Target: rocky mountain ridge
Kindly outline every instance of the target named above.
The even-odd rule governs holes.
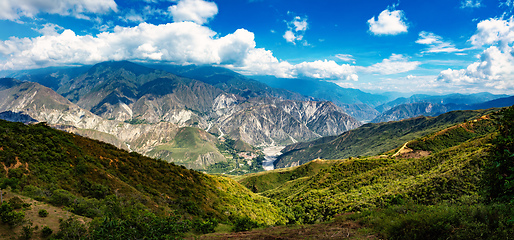
[[[128,62],[105,62],[93,66],[86,72],[72,79],[55,79],[60,84],[56,92],[37,83],[20,81],[12,79],[2,79],[0,83],[0,112],[9,111],[25,114],[39,121],[43,121],[53,125],[60,125],[70,131],[110,142],[119,147],[158,157],[168,161],[182,162],[157,149],[172,142],[182,127],[196,127],[207,131],[219,137],[226,137],[236,140],[242,140],[255,146],[283,145],[301,141],[312,140],[321,136],[335,135],[359,126],[360,122],[349,116],[331,102],[310,101],[298,94],[281,90],[277,91],[255,81],[245,82],[238,78],[223,82],[224,89],[232,89],[229,92],[201,81],[182,77],[160,70],[153,69]],[[211,146],[216,146],[217,138],[206,138],[211,144],[207,152],[199,153],[196,159],[189,159],[193,164],[181,163],[194,168],[203,168],[207,165],[226,160],[219,151]],[[224,75],[218,75],[222,80]]]

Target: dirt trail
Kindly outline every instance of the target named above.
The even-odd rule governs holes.
[[[408,149],[404,149],[408,146],[406,145],[410,142],[406,142],[396,153],[392,155],[392,157],[396,157],[400,154],[410,152],[413,150],[409,148]]]

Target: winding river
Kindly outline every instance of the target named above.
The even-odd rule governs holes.
[[[286,147],[284,146],[271,146],[273,147],[268,147],[263,149],[263,153],[265,154],[265,161],[263,161],[263,168],[267,171],[275,169],[273,164],[277,157],[281,155],[281,153],[280,151]]]

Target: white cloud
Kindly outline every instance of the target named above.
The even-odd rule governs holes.
[[[500,6],[507,6],[505,7],[509,8],[510,11],[513,11],[514,7],[514,0],[508,0],[502,1],[500,0]]]
[[[452,69],[448,69],[441,72],[438,78],[439,81],[459,86],[473,87],[478,89],[491,91],[500,90],[514,92],[514,47],[511,46],[514,41],[514,22],[512,17],[508,20],[491,19],[482,21],[477,24],[477,32],[470,38],[470,42],[477,47],[487,47],[484,51],[477,56],[478,60],[463,69],[456,70]]]
[[[169,7],[168,9],[173,18],[174,22],[191,21],[201,25],[208,22],[212,18],[218,13],[218,9],[216,3],[207,1],[199,0],[180,0],[177,4]]]
[[[465,50],[466,49],[459,49],[457,48],[451,43],[443,41],[442,37],[439,36],[433,33],[423,31],[419,33],[419,37],[416,41],[416,43],[426,45],[428,45],[428,50],[422,52],[425,53],[438,53],[445,52],[443,53],[461,52]]]
[[[355,67],[347,64],[338,65],[335,61],[331,61],[323,60],[325,61],[318,60],[313,62],[303,62],[294,66],[298,76],[303,77],[322,79],[331,79],[350,80],[357,81],[358,77],[355,73]]]
[[[415,69],[422,63],[418,61],[409,61],[408,58],[400,54],[393,54],[387,59],[383,59],[383,61],[379,63],[374,64],[368,67],[359,67],[359,71],[360,70],[371,73],[382,74],[386,75],[407,72]]]
[[[64,30],[64,28],[58,25],[52,23],[48,23],[43,25],[43,28],[37,29],[33,29],[44,35],[57,35],[59,30]]]
[[[244,59],[244,63],[241,67],[230,66],[226,66],[243,74],[250,75],[272,75],[283,78],[288,78],[301,77],[322,79],[343,80],[349,80],[358,81],[358,76],[355,67],[347,64],[342,64],[340,65],[333,61],[323,60],[324,61],[319,60],[311,62],[303,62],[295,65],[285,61],[280,61],[274,57],[271,51],[260,48],[250,49],[248,56]]]
[[[514,20],[512,16],[509,20],[494,19],[490,19],[482,21],[477,24],[477,31],[470,39],[471,43],[476,46],[482,46],[486,45],[499,44],[503,47],[514,41]]]
[[[333,61],[323,61],[305,62],[294,65],[286,61],[279,61],[271,51],[256,47],[254,34],[244,29],[238,29],[233,33],[221,37],[209,28],[193,22],[177,22],[158,25],[142,23],[134,27],[115,27],[112,32],[104,32],[97,35],[78,35],[69,28],[58,34],[59,26],[48,25],[42,36],[34,38],[18,38],[14,37],[5,41],[0,41],[0,60],[0,70],[35,68],[76,64],[93,64],[104,61],[115,60],[161,61],[182,64],[211,64],[224,66],[246,74],[273,75],[279,77],[299,77],[326,78],[342,80],[358,80],[354,67],[347,64],[339,65]]]
[[[438,79],[445,82],[450,82],[458,85],[475,84],[483,84],[488,87],[499,89],[513,88],[514,86],[514,61],[514,48],[507,49],[507,51],[503,51],[494,45],[481,52],[479,60],[471,64],[465,69],[456,70],[448,69],[441,72]]]
[[[219,38],[215,38],[216,33],[208,28],[191,22],[182,22],[157,25],[142,23],[135,27],[115,27],[113,32],[104,32],[96,36],[88,35],[81,36],[68,29],[59,34],[45,35],[31,39],[27,38],[12,38],[0,43],[0,53],[8,59],[0,64],[1,68],[5,69],[12,68],[30,68],[78,63],[90,64],[101,61],[131,59],[151,60],[174,61],[182,63],[217,64],[240,62],[245,56],[247,50],[255,47],[253,34],[241,28],[232,34]]]
[[[305,33],[308,28],[307,18],[305,17],[303,18],[299,16],[295,16],[290,22],[286,22],[287,24],[287,29],[283,36],[284,39],[288,42],[295,44],[298,42],[302,41]],[[309,45],[307,41],[303,41],[302,43],[305,47]],[[292,14],[289,11],[288,14]]]
[[[335,57],[343,61],[347,62],[351,62],[355,63],[355,59],[352,55],[348,54],[336,54]]]
[[[296,41],[296,37],[294,33],[290,30],[289,30],[284,33],[283,38],[288,42],[294,43]]]
[[[396,35],[402,33],[407,32],[408,27],[406,22],[406,19],[402,10],[386,9],[380,13],[377,20],[373,17],[367,21],[369,26],[369,31],[376,35]]]
[[[461,8],[478,8],[482,6],[481,3],[482,0],[462,0],[461,3]]]
[[[308,26],[307,21],[306,19],[302,19],[298,16],[296,16],[292,23],[294,26],[294,31],[297,32],[302,31],[306,31]]]
[[[131,22],[140,23],[145,21],[144,17],[140,14],[136,13],[137,12],[133,9],[132,9],[123,17],[120,16],[120,19],[124,20],[126,22]]]
[[[73,16],[79,18],[90,19],[83,14],[91,13],[98,14],[110,12],[111,11],[117,11],[117,6],[114,0],[2,0],[0,3],[0,19],[15,21],[21,17],[35,17],[38,13],[42,12],[67,16]]]

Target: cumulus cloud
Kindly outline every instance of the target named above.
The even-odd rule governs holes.
[[[410,71],[415,69],[422,63],[418,61],[411,61],[406,57],[400,54],[393,54],[387,59],[383,59],[383,61],[379,63],[374,64],[368,67],[359,67],[359,69],[366,72],[387,75],[401,73]]]
[[[469,39],[471,43],[476,46],[480,46],[496,44],[500,44],[500,46],[505,47],[510,43],[514,42],[514,21],[512,16],[509,20],[495,19],[490,19],[481,21],[477,25],[477,30],[475,34]]]
[[[298,42],[302,41],[304,36],[305,32],[308,28],[307,18],[305,17],[295,16],[292,21],[287,22],[287,29],[283,36],[284,39],[288,42],[295,44]],[[307,41],[303,41],[303,45],[308,45]]]
[[[484,51],[477,56],[477,60],[464,69],[455,70],[453,69],[448,69],[441,72],[437,80],[444,82],[462,86],[482,86],[482,91],[487,88],[493,90],[497,89],[514,91],[514,62],[514,47],[511,46],[514,41],[514,22],[512,16],[509,20],[492,19],[484,20],[477,24],[477,32],[470,38],[470,42],[477,47],[487,47]]]
[[[335,61],[331,61],[323,60],[325,61],[318,60],[313,62],[303,62],[294,66],[298,76],[303,77],[322,79],[331,79],[350,80],[357,81],[358,77],[355,73],[355,67],[347,64],[338,65]]]
[[[206,1],[200,0],[180,0],[177,4],[169,7],[168,9],[175,22],[190,21],[194,22],[201,25],[208,22],[212,18],[218,13],[217,5],[213,2]]]
[[[64,28],[58,25],[51,23],[45,23],[42,28],[34,29],[35,30],[44,35],[57,35],[59,30],[64,30]]]
[[[407,32],[408,27],[406,21],[403,10],[396,10],[394,5],[391,10],[387,9],[383,11],[379,14],[376,20],[374,15],[372,18],[367,21],[369,26],[369,31],[375,35],[396,35],[402,33]]]
[[[478,8],[482,6],[481,3],[482,0],[462,0],[461,3],[461,8]]]
[[[272,75],[279,77],[303,77],[344,80],[358,80],[354,67],[347,64],[340,65],[332,61],[323,61],[305,62],[298,64],[292,64],[286,61],[279,61],[271,51],[256,47],[254,34],[244,29],[238,29],[233,33],[221,37],[209,28],[193,22],[178,22],[158,25],[142,23],[134,27],[115,27],[112,32],[104,32],[97,35],[78,35],[70,29],[62,30],[59,26],[49,25],[40,31],[45,35],[34,38],[13,38],[0,42],[0,60],[0,66],[1,70],[32,68],[77,64],[94,64],[98,62],[113,60],[131,60],[172,62],[180,64],[211,64],[224,66],[245,74]]]
[[[240,62],[245,56],[247,50],[255,47],[253,33],[240,29],[233,33],[219,38],[215,38],[216,33],[208,28],[192,22],[181,22],[158,25],[142,23],[134,27],[115,27],[113,32],[104,32],[96,36],[88,35],[77,35],[71,30],[65,30],[60,34],[45,35],[34,38],[12,38],[0,43],[0,53],[7,57],[7,61],[0,64],[3,69],[14,68],[30,68],[46,66],[79,63],[87,64],[110,60],[137,59],[146,60],[175,61],[183,63],[218,64]]]
[[[289,78],[300,77],[321,79],[344,80],[350,80],[357,81],[358,77],[355,67],[347,64],[342,64],[340,65],[333,61],[325,60],[319,60],[312,62],[304,62],[297,64],[292,64],[286,61],[280,61],[274,57],[271,51],[260,48],[250,50],[248,55],[244,62],[243,66],[238,67],[230,66],[229,67],[241,73],[248,75],[272,75],[283,78]]]
[[[443,41],[442,37],[439,36],[433,33],[423,31],[419,33],[419,37],[416,41],[416,43],[426,45],[428,45],[428,50],[422,52],[425,53],[439,53],[443,52],[445,53],[460,52],[464,50],[465,49],[459,49],[457,48],[451,43]]]
[[[0,3],[0,19],[15,21],[21,17],[33,17],[42,12],[53,14],[57,14],[65,16],[73,16],[79,18],[90,19],[85,14],[90,13],[99,14],[106,13],[110,11],[117,11],[117,6],[114,0],[47,0],[43,1],[39,0],[2,0]]]

